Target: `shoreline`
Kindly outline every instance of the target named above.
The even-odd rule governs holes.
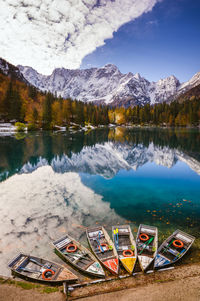
[[[27,135],[32,133],[51,132],[53,133],[66,132],[72,133],[85,132],[87,133],[94,130],[111,129],[115,129],[119,128],[129,130],[138,129],[145,130],[143,129],[150,130],[154,130],[158,129],[163,130],[199,130],[200,132],[200,126],[179,126],[175,127],[175,126],[153,125],[123,125],[125,124],[119,125],[110,124],[112,125],[87,126],[79,126],[81,125],[67,127],[63,126],[55,126],[55,128],[51,129],[47,129],[39,128],[32,130],[28,130],[27,127],[22,131],[17,129],[14,125],[10,124],[10,126],[2,127],[0,122],[0,136],[6,136],[23,135]]]
[[[126,290],[134,289],[134,291],[140,290],[145,287],[159,284],[161,286],[166,283],[174,282],[178,281],[182,279],[189,279],[193,278],[198,277],[200,278],[200,262],[195,264],[188,264],[177,266],[173,269],[160,271],[154,271],[150,273],[145,274],[141,272],[134,276],[122,279],[118,279],[111,281],[107,283],[102,283],[94,284],[88,287],[78,288],[73,291],[71,291],[69,295],[68,300],[74,300],[78,299],[87,300],[105,300],[103,301],[109,300],[109,298],[104,298],[110,296],[110,299],[116,300],[113,298],[118,296],[120,291],[124,298],[125,298],[126,294]],[[116,299],[119,300],[125,300],[125,299]],[[151,297],[150,300],[154,300]],[[111,298],[111,294],[113,297]]]
[[[67,300],[71,301],[72,300],[99,301],[103,300],[105,301],[113,299],[114,300],[132,300],[134,295],[134,300],[145,300],[145,294],[148,294],[150,300],[173,300],[174,296],[179,296],[179,300],[197,300],[200,296],[200,263],[196,263],[194,264],[188,264],[177,266],[173,269],[153,272],[148,274],[139,273],[135,276],[122,279],[115,279],[106,283],[96,283],[69,291],[67,295]],[[14,300],[12,296],[15,296],[15,300],[34,300],[37,298],[42,301],[45,300],[58,300],[56,301],[66,300],[66,296],[64,293],[62,286],[52,287],[19,280],[13,280],[13,278],[0,276],[0,300],[7,300],[9,301]],[[166,295],[166,290],[170,292]]]

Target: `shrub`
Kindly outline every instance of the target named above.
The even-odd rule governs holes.
[[[16,122],[15,125],[17,132],[24,132],[26,128],[26,125],[24,123]]]
[[[29,123],[27,127],[28,131],[34,131],[38,129],[36,125],[32,123],[30,123],[30,125]]]

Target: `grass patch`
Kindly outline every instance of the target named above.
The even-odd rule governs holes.
[[[170,282],[168,281],[173,281],[176,279],[172,278],[167,278],[169,279],[159,279],[155,280],[155,282],[159,283]]]
[[[62,292],[62,287],[60,286],[61,287],[55,286],[57,287],[51,287],[35,283],[28,282],[22,281],[17,281],[10,279],[5,279],[1,277],[0,278],[0,284],[3,284],[14,285],[21,288],[27,290],[36,289],[40,292],[43,293],[52,293],[60,291]]]
[[[57,287],[46,287],[43,289],[43,293],[52,293],[60,291],[59,290],[59,288]]]
[[[42,286],[39,285],[26,282],[22,282],[20,281],[15,283],[16,285],[17,286],[18,286],[26,290],[35,289],[35,288],[39,288]]]

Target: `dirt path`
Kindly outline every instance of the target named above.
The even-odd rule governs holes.
[[[13,285],[4,284],[0,284],[0,301],[48,301],[64,301],[66,300],[65,296],[61,292],[47,293],[41,293],[34,289],[28,290],[22,289],[24,288],[17,287]]]
[[[102,283],[95,284],[73,290],[68,297],[68,300],[99,301],[133,301],[146,301],[148,295],[148,301],[200,301],[200,264],[192,264],[176,267],[175,269],[161,272],[156,272],[149,274],[143,274],[141,273],[133,277],[129,277],[124,279],[120,279]],[[62,292],[63,286],[54,288],[20,281],[10,280],[4,280],[0,277],[0,301],[51,301],[62,301],[66,300],[66,296]]]
[[[196,300],[200,301],[200,264],[193,264],[180,266],[170,270],[159,272],[154,272],[150,274],[144,274],[140,273],[136,276],[98,284],[76,289],[70,293],[69,301],[81,298],[85,301],[90,301],[125,300],[127,301],[134,300],[147,300],[147,295],[149,300],[157,301],[164,300],[171,300],[176,301],[181,300]],[[95,297],[89,297],[95,295]]]
[[[186,278],[188,279],[171,281],[166,283],[160,283],[150,284],[144,287],[140,287],[121,291],[90,297],[80,299],[83,301],[111,301],[109,300],[116,301],[114,300],[121,301],[146,301],[148,298],[148,301],[161,301],[159,300],[166,301],[200,301],[200,277],[199,277]]]

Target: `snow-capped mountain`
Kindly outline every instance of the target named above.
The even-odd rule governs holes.
[[[179,87],[178,92],[179,95],[184,93],[200,84],[200,72],[199,72],[195,74],[189,81],[184,83]]]
[[[14,79],[18,79],[17,80],[25,82],[27,85],[28,83],[28,81],[26,80],[21,72],[18,67],[16,67],[13,65],[9,63],[5,60],[1,58],[0,59],[0,73],[4,74],[5,75]]]
[[[200,83],[200,72],[194,75],[192,79],[185,83],[181,84],[177,78],[173,75],[155,82],[150,82],[138,73],[134,74],[130,72],[126,74],[122,74],[116,66],[112,64],[108,64],[101,68],[92,68],[83,70],[79,69],[75,70],[71,70],[62,68],[55,69],[51,75],[47,76],[38,73],[37,71],[30,67],[18,66],[20,70],[29,83],[43,91],[49,91],[65,98],[69,97],[73,99],[77,99],[85,102],[104,103],[111,105],[123,105],[127,107],[130,105],[143,105],[147,103],[152,104],[165,101],[169,101],[173,99],[177,96],[187,91]]]
[[[64,154],[61,156],[55,156],[50,163],[51,166],[56,173],[74,172],[91,174],[94,175],[100,175],[106,178],[113,178],[121,169],[130,170],[136,170],[140,167],[149,162],[153,162],[157,165],[161,165],[170,168],[174,166],[178,160],[185,163],[194,171],[198,174],[200,174],[200,162],[181,151],[167,147],[160,147],[156,146],[152,143],[147,147],[142,144],[135,145],[133,146],[110,142],[106,142],[102,144],[97,143],[94,147],[86,146],[78,153],[73,153],[71,158]],[[33,165],[29,162],[27,163],[21,168],[20,173],[30,173],[40,167],[50,165],[46,158],[40,157],[39,156],[37,164]]]

